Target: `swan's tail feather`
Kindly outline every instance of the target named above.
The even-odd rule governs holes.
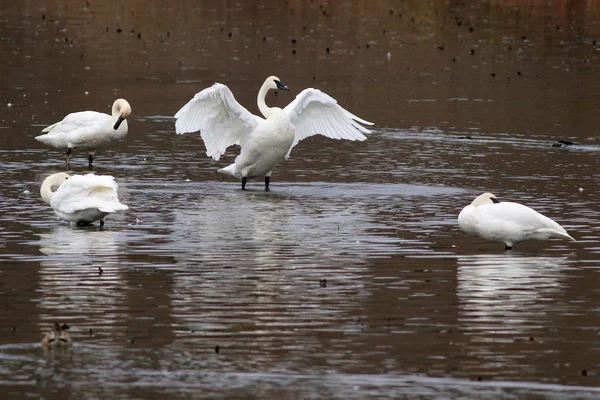
[[[120,203],[111,205],[108,206],[104,206],[98,207],[98,210],[102,212],[110,213],[114,213],[123,210],[127,210],[129,207],[127,205]]]
[[[239,178],[238,173],[237,175],[236,167],[235,163],[232,164],[224,168],[219,169],[218,172],[238,178]]]
[[[50,138],[48,134],[43,134],[45,135],[40,135],[35,137],[35,139],[45,144],[50,144]]]
[[[571,236],[567,233],[565,233],[562,237],[568,240],[572,241],[576,241],[576,239]]]
[[[538,232],[543,233],[548,237],[552,237],[559,238],[571,241],[576,241],[576,239],[569,235],[564,228],[561,232],[555,229],[546,228],[548,229],[542,229],[538,230]]]

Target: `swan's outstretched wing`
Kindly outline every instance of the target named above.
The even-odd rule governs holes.
[[[76,175],[70,177],[59,187],[51,201],[53,208],[65,213],[72,213],[86,209],[95,208],[104,212],[114,212],[120,210],[127,210],[127,206],[119,202],[117,191],[118,187],[112,176],[100,176],[92,174]]]
[[[222,84],[216,83],[214,85],[198,93],[175,114],[177,134],[199,131],[207,149],[207,155],[216,160],[225,152],[226,148],[234,144],[239,144],[242,137],[252,131],[257,125],[259,118],[251,113],[237,102],[228,87]]]
[[[308,137],[318,134],[334,139],[345,139],[362,141],[366,139],[365,133],[370,133],[371,131],[360,124],[372,125],[372,123],[362,119],[349,112],[337,104],[335,99],[317,89],[309,88],[302,91],[284,110],[288,115],[292,124],[296,127],[295,138],[291,148],[292,148],[300,141]]]

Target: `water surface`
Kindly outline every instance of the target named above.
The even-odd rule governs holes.
[[[456,4],[441,2],[382,2],[257,4],[194,2],[132,2],[121,5],[45,1],[1,6],[2,103],[0,110],[2,187],[0,206],[0,384],[10,398],[168,398],[519,399],[598,398],[600,354],[597,275],[600,264],[597,185],[600,146],[596,113],[599,60],[600,12],[594,3],[530,2]],[[268,104],[284,106],[304,87],[320,87],[350,111],[377,124],[367,142],[342,142],[315,137],[302,141],[272,175],[272,192],[264,192],[260,180],[251,180],[243,193],[238,182],[215,172],[235,159],[235,147],[218,162],[208,158],[198,134],[175,135],[172,115],[198,91],[217,81],[227,84],[241,103],[254,113],[257,88],[269,74],[277,74],[293,91],[269,96]],[[127,139],[96,154],[94,172],[116,176],[120,198],[131,210],[106,218],[106,226],[71,227],[59,221],[39,197],[39,186],[46,175],[64,170],[64,155],[33,140],[44,127],[79,109],[107,111],[116,97],[125,97],[133,106]],[[528,205],[560,222],[578,241],[526,242],[505,253],[502,245],[463,235],[455,221],[460,210],[484,190]],[[70,349],[43,351],[38,342],[55,321],[68,324],[75,344]],[[87,173],[86,154],[75,153],[72,171]],[[552,147],[560,138],[576,142],[575,146]]]

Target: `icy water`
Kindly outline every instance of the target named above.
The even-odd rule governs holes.
[[[5,398],[90,399],[175,398],[314,399],[594,399],[600,397],[600,232],[597,187],[599,167],[600,7],[593,2],[415,2],[341,2],[223,3],[187,1],[81,2],[7,2],[0,9],[1,94],[0,121],[0,386]],[[234,147],[218,162],[207,157],[199,134],[175,135],[173,114],[196,93],[216,81],[229,85],[239,102],[256,113],[256,91],[269,74],[277,74],[293,91],[268,95],[269,105],[285,106],[304,87],[316,87],[335,97],[341,105],[376,125],[367,142],[342,142],[316,137],[303,140],[273,174],[270,193],[255,179],[241,192],[239,182],[215,172],[235,159]],[[96,154],[94,172],[116,176],[120,197],[130,210],[107,218],[105,226],[71,227],[59,221],[38,194],[45,176],[64,170],[64,155],[33,140],[44,127],[77,110],[107,111],[116,97],[126,98],[133,107],[127,139]],[[524,242],[505,253],[503,245],[464,235],[455,221],[460,210],[484,190],[528,205],[560,222],[578,241]],[[39,340],[55,321],[68,324],[75,344],[69,349],[43,350]],[[86,154],[75,153],[72,172],[87,173]],[[578,143],[573,146],[552,147],[559,139]]]

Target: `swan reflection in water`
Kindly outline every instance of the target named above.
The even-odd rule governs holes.
[[[115,308],[124,294],[127,283],[122,278],[118,263],[118,257],[123,240],[119,237],[124,233],[108,230],[99,230],[95,227],[73,229],[67,225],[58,225],[49,233],[40,234],[40,250],[43,255],[40,260],[39,297],[38,306],[40,310],[41,329],[46,329],[56,322],[69,323],[60,316],[80,315],[84,313],[93,324],[112,325],[118,316],[115,312]]]
[[[567,257],[541,257],[512,254],[482,255],[459,256],[457,260],[457,293],[459,305],[459,323],[464,331],[479,332],[513,333],[518,334],[545,326],[545,315],[551,302],[544,300],[552,300],[562,289],[561,280],[568,263]]]
[[[364,228],[366,216],[342,206],[326,208],[316,199],[261,192],[251,195],[247,192],[236,191],[203,197],[193,204],[175,211],[167,250],[176,258],[178,267],[187,271],[174,276],[173,314],[180,324],[196,331],[226,337],[233,334],[227,321],[236,320],[239,325],[238,335],[261,335],[262,345],[279,335],[268,335],[272,331],[285,331],[293,325],[317,327],[329,324],[335,315],[344,314],[354,307],[359,307],[368,294],[361,291],[365,267],[358,265],[365,255],[364,244],[356,244],[355,238],[348,235],[337,235],[337,220],[345,221],[347,229],[354,229],[353,235],[360,235]],[[325,291],[319,287],[322,277],[336,283]],[[334,303],[329,296],[337,296]],[[307,334],[307,341],[315,338]],[[347,305],[340,309],[339,304]]]
[[[362,204],[353,205],[343,200],[331,201],[312,189],[298,186],[292,191],[276,193],[259,192],[251,195],[244,192],[225,192],[203,197],[193,202],[188,200],[185,207],[177,207],[173,213],[174,219],[169,236],[171,240],[165,245],[184,265],[194,261],[215,263],[221,266],[243,265],[280,267],[284,263],[288,265],[297,263],[319,265],[361,260],[370,255],[395,252],[394,242],[368,232],[379,226]],[[337,187],[332,193],[343,193],[344,187]]]

